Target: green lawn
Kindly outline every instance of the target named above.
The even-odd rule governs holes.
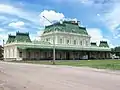
[[[120,60],[80,60],[78,61],[56,61],[56,65],[65,65],[74,66],[81,67],[82,66],[95,68],[102,69],[109,69],[116,70],[120,70]],[[21,61],[19,62],[26,63],[41,64],[53,65],[52,64],[52,62],[48,61],[37,61],[33,60],[35,61]]]

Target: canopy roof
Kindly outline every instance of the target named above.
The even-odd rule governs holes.
[[[60,50],[68,50],[81,51],[111,51],[111,49],[106,47],[82,47],[68,46],[62,46],[59,45],[55,46],[55,49]],[[20,49],[51,49],[52,50],[53,49],[53,45],[49,45],[48,43],[48,45],[38,44],[28,44],[30,45],[26,44],[28,45],[18,45],[17,47]]]

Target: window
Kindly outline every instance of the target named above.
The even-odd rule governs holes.
[[[22,52],[20,52],[19,55],[19,57],[22,57]]]
[[[48,37],[46,40],[47,41],[49,41]]]
[[[11,57],[9,55],[9,50],[7,50],[7,55],[6,53],[7,57]]]
[[[80,45],[82,45],[82,41],[80,41]]]
[[[86,46],[88,46],[88,42],[86,40]]]
[[[8,52],[9,52],[9,57],[11,57],[10,50],[10,48]]]
[[[76,45],[76,40],[74,40],[74,44]]]
[[[13,58],[14,56],[14,48],[13,50],[12,54],[13,52]]]
[[[62,43],[62,39],[60,39],[60,43]]]
[[[69,40],[67,40],[67,44],[69,44]]]

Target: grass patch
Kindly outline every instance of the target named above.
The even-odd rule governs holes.
[[[84,67],[82,66],[95,68],[102,69],[109,69],[116,70],[120,70],[120,60],[81,60],[77,61],[56,61],[56,65],[64,65],[73,66],[82,67],[80,66]],[[18,61],[21,63],[28,63],[39,64],[43,64],[52,65],[52,62],[50,61],[37,61],[33,60],[35,61],[31,61],[27,60],[29,61],[25,60],[27,61]]]

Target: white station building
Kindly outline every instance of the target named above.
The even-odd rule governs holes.
[[[111,58],[110,56],[111,50],[109,47],[109,46],[106,41],[100,41],[100,43],[98,47],[95,42],[90,42],[91,35],[88,35],[86,28],[84,27],[79,26],[79,23],[74,21],[63,21],[62,23],[58,22],[52,25],[46,26],[42,35],[41,36],[41,40],[39,40],[31,41],[30,36],[29,38],[29,33],[24,33],[18,32],[17,31],[15,36],[11,35],[8,35],[8,39],[6,43],[5,45],[4,43],[4,60],[8,61],[17,60],[52,60],[53,58],[53,41],[55,41],[55,52],[56,50],[55,56],[56,54],[56,60],[71,60],[90,59],[107,59]]]

